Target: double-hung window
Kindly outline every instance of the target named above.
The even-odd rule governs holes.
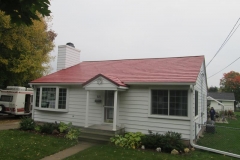
[[[35,107],[36,107],[43,110],[63,110],[63,111],[67,109],[67,88],[61,87],[38,87],[37,89],[36,87]]]
[[[187,117],[188,115],[188,91],[186,90],[151,90],[151,115],[157,115],[174,116],[178,116]]]

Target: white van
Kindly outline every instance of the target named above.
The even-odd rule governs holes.
[[[16,115],[27,115],[31,114],[32,110],[32,106],[33,90],[32,88],[21,87],[17,86],[7,86],[7,88],[5,89],[0,90],[0,112],[5,113]]]

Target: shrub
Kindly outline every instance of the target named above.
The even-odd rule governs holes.
[[[72,123],[71,122],[67,124],[63,123],[65,122],[60,122],[58,128],[61,134],[62,133],[66,133],[68,129],[72,126]]]
[[[78,140],[80,133],[80,129],[76,127],[71,127],[67,133],[66,136],[67,139],[74,140]]]
[[[35,131],[40,132],[41,130],[41,125],[36,125],[34,129]]]
[[[35,126],[35,124],[34,120],[28,117],[23,117],[20,122],[20,129],[25,130],[34,130]]]
[[[57,130],[58,128],[58,124],[56,123],[44,123],[41,127],[41,133],[52,134],[53,130],[57,129],[55,130]]]
[[[234,112],[232,110],[228,110],[228,116],[230,116],[230,117],[234,116]]]
[[[122,136],[123,135],[116,135],[116,136],[111,138],[110,141],[116,145],[117,146],[129,148],[134,148],[132,149],[139,148],[141,144],[141,138],[145,135],[140,132],[132,133],[134,132],[130,132],[126,133],[126,134]]]
[[[167,132],[163,137],[163,141],[164,145],[162,146],[161,147],[163,151],[170,152],[174,149],[175,149],[179,151],[179,150],[183,150],[184,149],[184,145],[181,139],[181,135],[180,133],[172,132]]]
[[[163,135],[156,133],[151,133],[147,135],[145,135],[142,139],[142,144],[146,147],[144,148],[152,149],[156,149],[157,147],[161,147],[162,151],[169,152],[170,152],[174,149],[178,150],[182,150],[184,149],[184,145],[181,139],[181,135],[180,133],[172,132],[168,132]]]
[[[146,147],[144,148],[152,149],[156,149],[158,147],[162,146],[163,142],[163,135],[156,133],[155,134],[150,132],[149,134],[144,136],[143,138],[142,136],[142,142],[141,140],[142,144]]]

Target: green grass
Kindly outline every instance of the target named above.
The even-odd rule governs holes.
[[[66,158],[66,160],[76,160],[80,159],[89,160],[143,160],[193,160],[191,159],[198,160],[209,159],[222,160],[226,160],[237,159],[231,157],[200,150],[196,150],[188,154],[182,155],[173,155],[166,153],[158,153],[154,151],[144,150],[140,150],[126,149],[110,145],[98,145],[78,153],[70,157]],[[240,130],[218,127],[223,126],[236,128],[240,128],[240,112],[234,112],[237,116],[237,120],[228,119],[229,124],[216,124],[216,134],[205,133],[203,138],[198,141],[198,145],[200,145],[225,151],[237,154],[240,154]]]
[[[226,124],[222,123],[223,124],[217,123],[215,125],[216,132],[215,134],[207,133],[204,134],[204,138],[201,138],[198,142],[198,144],[204,146],[209,147],[220,150],[237,154],[240,154],[240,112],[235,112],[236,116],[238,120],[228,119],[228,123],[230,124]]]
[[[9,160],[38,160],[42,158],[52,154],[76,144],[76,141],[71,141],[67,139],[50,136],[31,133],[26,132],[18,130],[3,130],[5,131],[0,131],[0,159]]]
[[[229,157],[212,153],[208,152],[200,151],[195,151],[185,155],[173,155],[166,153],[157,153],[159,152],[140,150],[126,149],[114,146],[108,145],[98,145],[85,150],[78,153],[65,159],[66,160],[81,160],[79,159],[88,160],[205,160],[211,159],[214,160],[228,160],[235,159],[230,157]]]

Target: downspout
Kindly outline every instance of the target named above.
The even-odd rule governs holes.
[[[193,112],[193,104],[192,106],[193,102],[192,104],[193,100],[193,94],[191,94],[191,101],[190,114],[191,112],[190,118],[191,116],[190,121],[190,144],[195,148],[204,150],[220,154],[229,156],[237,158],[240,158],[240,155],[236,154],[223,151],[219,150],[206,147],[202,146],[201,146],[194,144],[193,140],[194,132],[193,134],[194,128],[194,115],[192,114]],[[194,85],[192,85],[193,90],[191,91],[194,92]]]

